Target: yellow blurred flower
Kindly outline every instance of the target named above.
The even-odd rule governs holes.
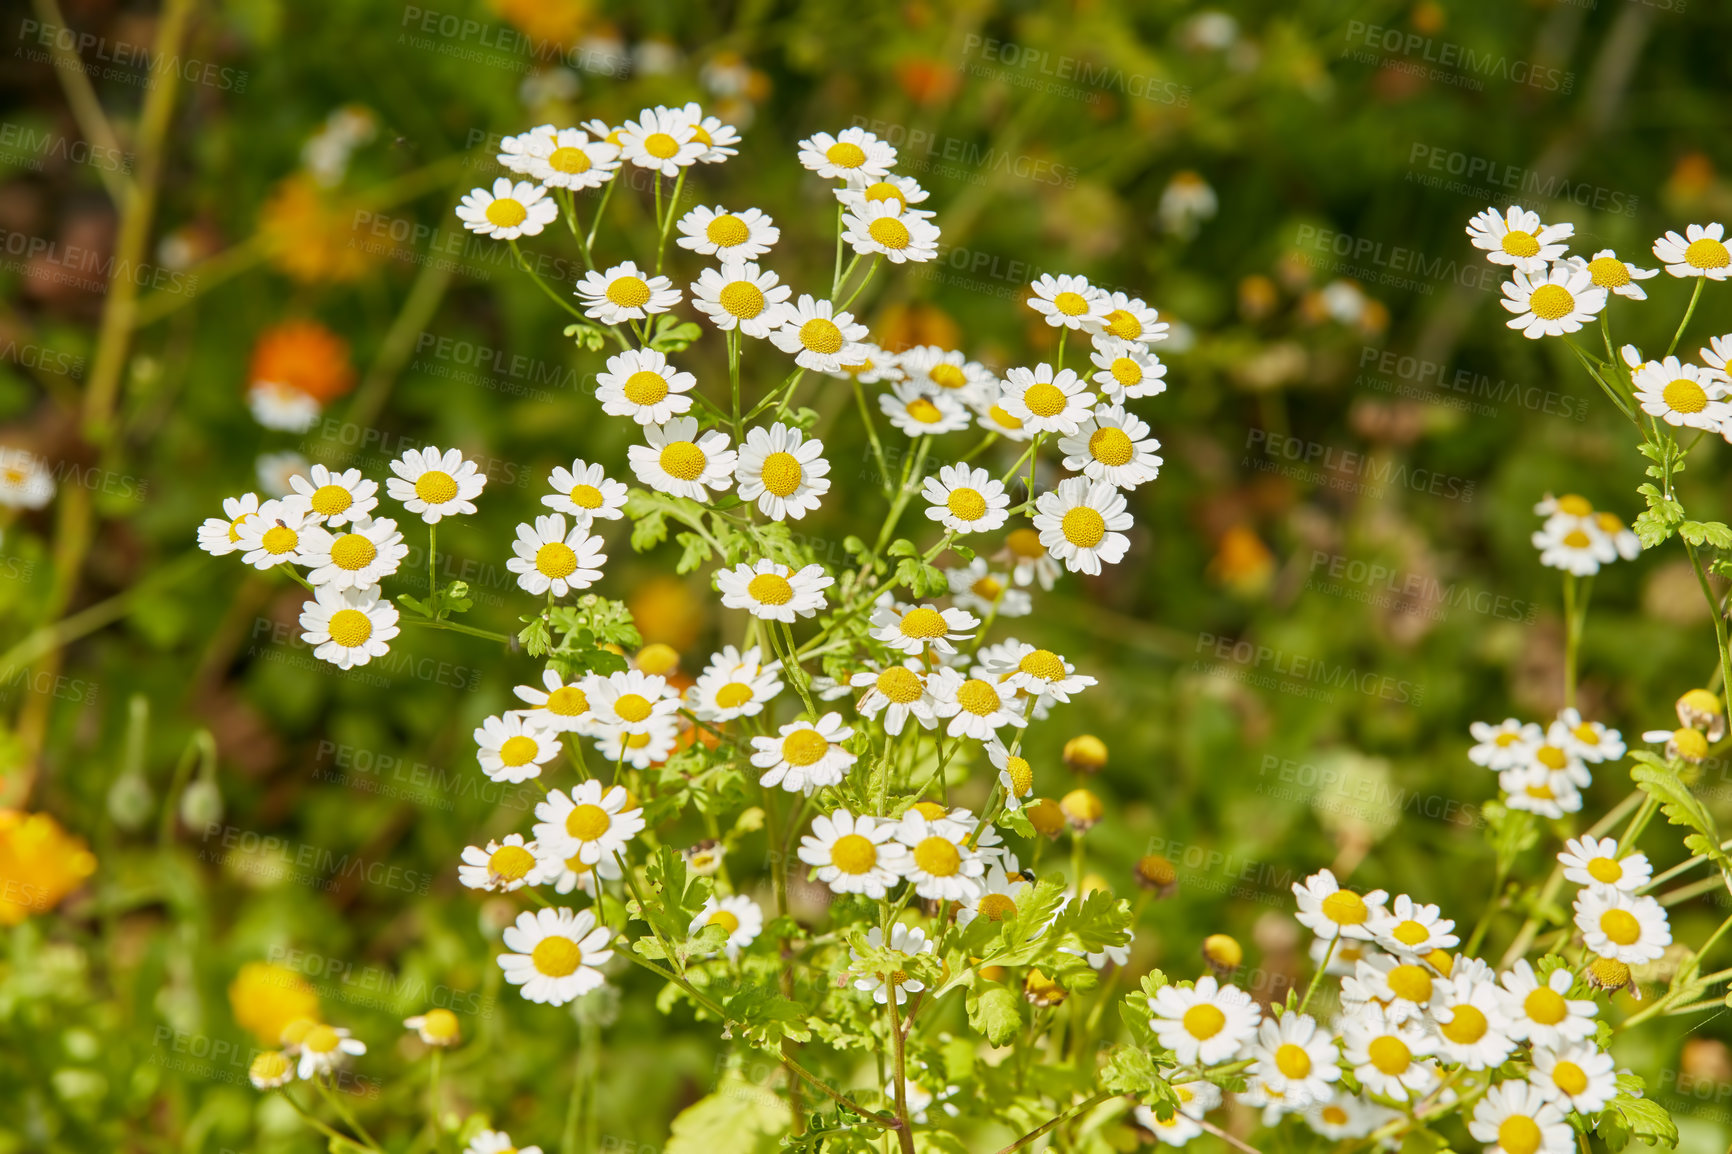
[[[389,241],[368,237],[356,224],[356,207],[320,189],[309,173],[297,173],[283,180],[261,210],[260,227],[272,266],[297,281],[307,284],[351,282],[360,278],[374,263],[374,255],[393,247]]]
[[[660,643],[679,651],[690,649],[695,643],[703,616],[703,607],[685,582],[677,578],[664,575],[643,581],[627,599],[627,603],[646,645]]]
[[[590,6],[585,0],[491,0],[491,6],[496,14],[536,41],[553,43],[566,48],[574,47],[591,15]]]
[[[97,861],[83,840],[67,833],[54,818],[46,814],[27,814],[20,810],[0,809],[0,924],[15,925],[31,914],[43,913],[53,908],[95,871]]]
[[[1265,589],[1275,570],[1274,556],[1252,528],[1241,524],[1229,528],[1220,540],[1217,551],[1208,568],[1210,576],[1243,595],[1255,595]]]
[[[274,1047],[282,1043],[284,1028],[298,1019],[316,1021],[320,1014],[319,1000],[316,992],[301,975],[283,966],[264,962],[250,962],[243,965],[227,991],[236,1022],[256,1037],[262,1046]]]

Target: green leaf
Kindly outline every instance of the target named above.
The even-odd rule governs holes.
[[[608,338],[604,331],[586,323],[576,322],[566,326],[563,331],[564,335],[575,340],[580,347],[592,352],[599,351],[606,346]]]
[[[674,1118],[663,1154],[770,1154],[777,1149],[777,1138],[792,1125],[788,1106],[775,1091],[749,1082],[731,1071],[723,1078],[716,1091],[688,1107]]]
[[[891,543],[886,551],[886,555],[892,557],[915,557],[919,556],[919,551],[912,541],[904,538],[899,538]]]
[[[532,656],[543,656],[551,650],[551,639],[546,621],[542,617],[538,616],[530,621],[517,637],[526,654]]]
[[[425,600],[416,598],[406,594],[400,594],[395,600],[405,608],[422,617],[432,617]]]
[[[983,990],[970,994],[966,1000],[969,1024],[995,1046],[1003,1046],[1016,1036],[1023,1024],[1021,1014],[1022,999],[1003,985],[991,983]]]
[[[1599,1115],[1597,1122],[1598,1132],[1611,1150],[1621,1150],[1632,1136],[1650,1146],[1663,1145],[1669,1148],[1676,1148],[1679,1138],[1677,1126],[1666,1109],[1651,1099],[1634,1097],[1627,1092],[1620,1092]]]
[[[653,511],[643,514],[634,521],[630,539],[632,549],[636,552],[644,552],[666,540],[667,530],[664,513]]]
[[[655,333],[649,342],[650,348],[666,353],[682,351],[701,337],[702,331],[695,322],[687,321],[681,322],[673,313],[659,315]]]
[[[677,534],[675,539],[684,548],[676,567],[676,572],[682,575],[695,571],[712,558],[713,552],[709,543],[703,536],[694,532],[682,532]]]
[[[1160,1080],[1156,1066],[1148,1054],[1138,1046],[1120,1045],[1113,1049],[1108,1061],[1099,1074],[1104,1088],[1121,1094],[1147,1095],[1155,1088],[1165,1088],[1165,1083]],[[1176,1110],[1177,1101],[1174,1095],[1170,1106]]]
[[[1724,872],[1732,873],[1732,857],[1719,848],[1722,839],[1712,816],[1700,800],[1693,795],[1667,763],[1648,751],[1637,751],[1630,755],[1637,763],[1631,770],[1632,780],[1661,806],[1661,810],[1672,824],[1688,827],[1698,836],[1685,842],[1693,852],[1704,855]]]

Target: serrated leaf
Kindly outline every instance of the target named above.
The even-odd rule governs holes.
[[[969,1024],[995,1046],[1005,1045],[1020,1032],[1023,1023],[1021,1015],[1022,999],[1011,990],[997,983],[992,983],[969,995],[966,1000]]]
[[[1599,1115],[1598,1124],[1599,1133],[1611,1149],[1621,1149],[1632,1135],[1650,1146],[1663,1145],[1669,1148],[1676,1148],[1679,1138],[1677,1126],[1666,1109],[1651,1099],[1634,1097],[1621,1091]],[[1612,1135],[1622,1131],[1623,1141],[1615,1141]]]
[[[899,538],[892,542],[886,550],[886,555],[892,557],[915,557],[919,556],[919,551],[912,541],[905,538]]]
[[[682,576],[698,569],[713,556],[712,548],[705,538],[694,532],[681,532],[676,535],[676,540],[683,548],[681,556],[676,566],[676,572]]]
[[[631,547],[636,552],[644,552],[666,540],[667,530],[664,513],[653,511],[644,514],[634,521],[630,538]]]

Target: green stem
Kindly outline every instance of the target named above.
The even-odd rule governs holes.
[[[885,976],[886,1004],[890,1021],[890,1030],[893,1049],[894,1102],[897,1121],[897,1136],[902,1154],[916,1154],[907,1104],[905,1058],[905,1046],[897,1004],[898,987],[890,977]]]
[[[1100,1091],[999,1150],[996,1154],[1012,1154],[1042,1137],[1071,1118],[1108,1100],[1115,1095],[1110,1091]]]
[[[1729,647],[1726,620],[1718,599],[1713,592],[1694,546],[1680,537],[1703,594],[1708,603],[1716,634],[1722,680],[1722,684],[1732,685],[1732,647]]]
[[[1340,940],[1339,932],[1331,940],[1323,958],[1318,965],[1308,986],[1305,994],[1298,1008],[1299,1013],[1305,1012],[1333,956],[1335,950]]]
[[[661,222],[656,265],[656,274],[661,275],[668,236],[682,196],[684,182],[688,169],[682,168],[676,182],[668,204],[665,219]],[[658,175],[657,186],[658,198],[660,189],[660,178]]]
[[[278,1092],[293,1108],[302,1119],[334,1141],[370,1154],[382,1154],[376,1147],[365,1145],[356,1139],[343,1134],[312,1114],[284,1087],[279,1087]]]
[[[400,617],[400,623],[404,625],[417,625],[423,627],[453,631],[506,644],[512,639],[506,634],[478,628],[451,621],[437,621],[412,617]]]
[[[348,1126],[371,1148],[376,1150],[380,1148],[378,1143],[339,1098],[320,1077],[315,1076],[312,1082],[316,1090],[321,1094]]]
[[[1688,324],[1692,317],[1702,293],[1707,277],[1696,277],[1696,284],[1691,296],[1689,303],[1665,355],[1671,355],[1676,349]]]
[[[428,527],[429,537],[428,560],[429,585],[428,604],[428,612],[431,618],[437,622],[443,615],[439,609],[437,602],[436,555],[436,522],[429,522]]]
[[[879,475],[879,485],[888,496],[890,479],[886,460],[875,422],[865,398],[864,387],[856,377],[853,381],[853,391],[872,451]]]
[[[588,234],[584,241],[584,248],[586,252],[592,253],[597,231],[606,208],[610,199],[617,180],[608,181],[604,189]]]

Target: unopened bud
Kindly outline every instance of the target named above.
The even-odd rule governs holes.
[[[1211,967],[1220,972],[1225,973],[1238,969],[1243,963],[1243,949],[1236,939],[1226,934],[1212,934],[1205,938],[1202,944],[1202,954]]]
[[[1097,773],[1106,766],[1108,759],[1108,748],[1101,739],[1091,734],[1085,734],[1069,739],[1063,748],[1063,759],[1070,768],[1078,773],[1091,774]]]

